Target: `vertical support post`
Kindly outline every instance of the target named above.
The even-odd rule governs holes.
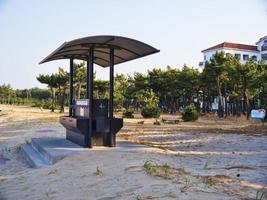
[[[109,112],[110,128],[110,139],[109,146],[111,147],[115,146],[115,135],[112,135],[112,131],[111,130],[112,126],[113,112],[113,100],[114,84],[114,50],[112,47],[110,50],[110,79],[109,96]]]
[[[93,72],[94,54],[94,48],[92,47],[90,47],[88,56],[87,61],[87,89],[86,98],[88,99],[89,107],[89,122],[88,133],[89,134],[85,135],[85,143],[88,148],[92,148],[92,141],[93,123]]]
[[[72,107],[73,103],[73,58],[70,58],[70,74],[69,78],[70,88],[69,103],[69,115],[70,117],[73,116],[73,111]]]
[[[110,75],[109,73],[110,77],[110,81],[109,96],[109,118],[112,119],[113,117],[113,100],[114,84],[114,49],[110,49]]]

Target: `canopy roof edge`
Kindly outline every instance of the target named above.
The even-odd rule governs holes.
[[[101,35],[97,36],[93,36],[85,37],[77,39],[67,42],[65,42],[41,61],[40,60],[40,64],[54,60],[74,58],[73,59],[87,60],[89,50],[92,46],[95,52],[94,55],[94,63],[99,65],[105,67],[109,66],[109,57],[110,49],[114,49],[114,64],[118,64],[122,63],[139,58],[159,52],[159,50],[149,45],[137,40],[120,36],[106,35]]]

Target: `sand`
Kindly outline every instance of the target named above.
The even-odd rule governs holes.
[[[267,192],[263,187],[267,185],[267,138],[264,131],[266,127],[261,131],[257,122],[251,122],[241,121],[226,120],[222,123],[205,117],[194,123],[181,123],[177,125],[171,125],[163,124],[159,126],[152,125],[153,119],[145,120],[144,124],[137,124],[141,119],[126,120],[125,126],[119,134],[119,140],[125,139],[149,145],[137,149],[96,147],[92,149],[85,149],[78,154],[68,156],[54,165],[37,169],[30,168],[20,155],[19,150],[20,145],[27,142],[33,137],[44,137],[57,136],[61,137],[65,135],[64,129],[58,122],[58,114],[31,108],[27,108],[0,106],[1,110],[5,109],[5,115],[0,116],[0,199],[6,200],[21,199],[79,199],[100,200],[119,199],[123,200],[158,199],[196,199],[203,200],[212,199],[216,200],[255,199],[257,192]],[[251,130],[251,126],[257,131],[246,133],[241,128]],[[238,128],[242,134],[237,133]],[[266,194],[262,199],[267,199]]]

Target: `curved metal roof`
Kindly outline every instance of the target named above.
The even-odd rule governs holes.
[[[114,47],[114,64],[118,64],[135,59],[159,52],[159,50],[151,46],[139,41],[132,39],[124,37],[118,36],[104,35],[106,36],[94,36],[86,37],[74,40],[67,42],[65,42],[39,63],[40,64],[50,61],[54,60],[71,58],[83,60],[87,60],[89,49],[90,47],[94,47],[94,63],[95,63],[103,67],[109,66],[109,62],[110,56],[109,58],[110,49]]]

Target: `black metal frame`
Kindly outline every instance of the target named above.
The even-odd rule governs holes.
[[[73,60],[73,58],[70,58],[70,77],[69,75],[70,88],[69,103],[69,116],[72,116],[73,115],[72,111],[73,101],[73,63],[74,65]]]
[[[93,84],[94,68],[94,47],[90,47],[88,54],[87,61],[87,84],[86,97],[89,101],[89,113],[88,134],[85,135],[86,147],[91,148],[92,148],[92,143],[93,121],[93,88],[94,82]],[[109,91],[109,115],[110,125],[109,123],[110,129],[110,137],[109,146],[112,147],[116,146],[115,137],[112,137],[111,127],[112,125],[112,120],[114,116],[113,111],[114,113],[114,101],[113,103],[114,94],[113,96],[114,90],[114,50],[112,47],[110,50],[109,56],[110,54],[110,61],[109,59],[110,64],[109,79],[110,79],[109,86],[110,84]],[[71,58],[70,59],[70,85],[69,106],[69,117],[73,116],[73,91],[74,93],[73,84],[73,78],[74,74],[73,69],[74,61],[73,57]]]
[[[90,148],[92,148],[92,142],[91,138],[92,138],[93,122],[92,115],[93,117],[93,79],[94,55],[94,49],[92,46],[89,50],[89,52],[87,60],[87,99],[89,99],[89,121],[88,134],[86,138],[86,142],[88,142],[86,145]]]
[[[109,115],[110,123],[110,127],[112,126],[113,112],[113,100],[114,96],[113,98],[114,86],[114,49],[112,49],[114,48],[110,49],[110,79],[109,96]],[[110,145],[108,146],[112,147],[115,146],[115,140],[114,142],[113,137],[110,137]],[[110,134],[112,134],[111,131],[111,127],[110,130]]]

